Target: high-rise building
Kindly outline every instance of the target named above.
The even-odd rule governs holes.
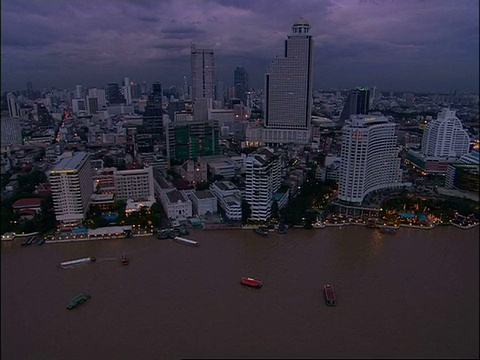
[[[280,155],[274,153],[273,149],[265,148],[260,148],[257,152],[248,156],[245,162],[246,175],[245,186],[245,199],[250,206],[251,213],[249,218],[253,220],[266,221],[271,217],[271,212],[275,194],[279,189],[281,185],[281,159]]]
[[[237,67],[234,72],[234,82],[236,97],[240,99],[243,103],[245,106],[246,102],[246,93],[249,89],[249,76],[245,69],[242,67]]]
[[[75,92],[75,99],[83,99],[83,89],[81,85],[76,85]]]
[[[213,49],[200,48],[195,45],[192,45],[191,50],[191,62],[192,84],[192,96],[191,100],[194,101],[198,98],[210,98],[214,99],[215,95],[215,70],[214,53]]]
[[[401,159],[398,155],[397,140],[395,133],[395,123],[389,122],[387,118],[383,116],[361,115],[354,115],[348,124],[343,127],[339,180],[338,199],[350,203],[361,204],[367,194],[373,191],[386,188],[402,187]]]
[[[88,90],[88,94],[89,98],[95,98],[97,99],[97,103],[98,109],[102,109],[106,107],[106,94],[105,89],[91,88]]]
[[[91,195],[93,191],[92,170],[89,155],[85,152],[78,152],[69,157],[63,159],[49,172],[55,214],[56,220],[65,226],[75,226],[80,225],[88,209]]]
[[[470,139],[467,131],[463,129],[462,123],[456,116],[456,111],[445,108],[437,117],[437,119],[429,122],[426,127],[423,133],[421,151],[422,155],[429,157],[459,158],[468,153],[470,145]]]
[[[127,77],[125,77],[124,80],[123,93],[127,107],[129,105],[131,105],[132,101],[132,91],[130,81],[131,80]]]
[[[189,90],[188,81],[186,76],[184,76],[183,79],[183,90],[184,100],[189,100]]]
[[[219,131],[219,126],[218,121],[214,120],[208,121],[177,121],[169,123],[167,127],[167,157],[172,160],[184,161],[190,159],[195,160],[200,157],[220,154]]]
[[[369,90],[363,87],[357,87],[356,89],[352,90],[348,93],[347,98],[340,116],[340,124],[344,125],[346,120],[350,119],[350,115],[368,114],[370,101],[370,94]]]
[[[22,126],[20,121],[18,118],[10,117],[3,117],[0,119],[1,123],[1,148],[3,149],[8,146],[17,145],[22,145]]]
[[[7,96],[7,104],[10,118],[11,117],[19,117],[20,115],[20,109],[16,96],[12,93],[8,93]]]
[[[120,104],[125,103],[125,100],[120,90],[118,83],[110,83],[107,85],[107,89],[106,93],[109,105],[116,104]]]
[[[310,26],[307,20],[298,19],[292,27],[292,32],[285,41],[285,56],[276,58],[270,65],[265,76],[265,127],[263,133],[263,143],[268,144],[284,144],[288,143],[299,144],[306,144],[310,141],[311,131],[312,92],[313,84],[313,39],[310,33]]]

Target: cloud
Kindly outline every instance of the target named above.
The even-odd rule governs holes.
[[[73,0],[67,1],[1,0],[2,89],[22,89],[29,79],[37,86],[73,87],[77,82],[87,86],[96,86],[121,80],[126,74],[135,81],[149,81],[150,76],[164,83],[180,86],[184,75],[190,76],[190,45],[195,44],[209,44],[214,48],[217,79],[225,82],[226,86],[233,82],[233,71],[236,66],[244,66],[249,73],[252,85],[258,88],[263,87],[264,73],[276,54],[282,56],[284,43],[294,21],[301,16],[309,21],[314,39],[314,87],[355,87],[361,80],[365,85],[390,86],[404,86],[412,90],[433,90],[446,84],[446,78],[453,83],[448,87],[478,90],[479,35],[478,0],[304,0],[300,1],[288,0],[207,0],[199,2],[184,0],[157,1],[143,0]],[[91,78],[92,83],[84,83]]]

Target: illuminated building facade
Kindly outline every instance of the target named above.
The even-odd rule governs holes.
[[[379,189],[401,187],[402,174],[400,165],[401,159],[398,155],[398,151],[396,146],[395,123],[390,123],[387,118],[383,116],[361,115],[353,115],[350,123],[343,127],[339,180],[338,199],[349,203],[360,204],[368,193]]]
[[[443,109],[436,119],[428,123],[425,129],[422,141],[421,153],[427,157],[432,157],[459,158],[468,153],[470,145],[470,141],[468,133],[463,127],[461,122],[456,116],[456,111],[448,109]]]
[[[69,227],[80,225],[85,216],[89,206],[90,197],[93,191],[92,170],[89,155],[85,152],[77,152],[70,157],[62,159],[49,173],[52,194],[56,219],[63,226]]]

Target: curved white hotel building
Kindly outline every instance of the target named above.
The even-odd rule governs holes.
[[[355,204],[361,204],[365,196],[373,191],[385,188],[401,187],[402,174],[400,166],[401,160],[398,154],[394,123],[389,122],[385,116],[363,115],[356,115],[351,117],[350,121],[343,127],[338,196],[338,200],[344,201]]]
[[[427,124],[422,139],[421,151],[424,156],[432,157],[459,158],[469,152],[470,143],[470,139],[467,131],[463,129],[463,125],[456,115],[456,111],[445,108],[438,115],[436,120],[433,120]]]

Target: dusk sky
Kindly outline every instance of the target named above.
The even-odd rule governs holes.
[[[301,17],[309,21],[314,39],[314,90],[346,89],[358,86],[375,86],[379,89],[424,92],[449,92],[454,89],[478,93],[479,87],[479,0],[246,0],[237,1],[149,0],[68,0],[1,0],[1,91],[25,90],[27,81],[32,81],[34,88],[74,88],[77,83],[85,87],[103,87],[110,82],[121,83],[125,76],[136,82],[146,81],[149,86],[155,81],[160,81],[163,87],[181,86],[185,74],[190,82],[190,46],[194,44],[214,48],[217,80],[231,87],[235,67],[243,65],[249,74],[251,87],[263,88],[264,75],[270,62],[278,55],[283,56],[284,42],[295,20]]]

